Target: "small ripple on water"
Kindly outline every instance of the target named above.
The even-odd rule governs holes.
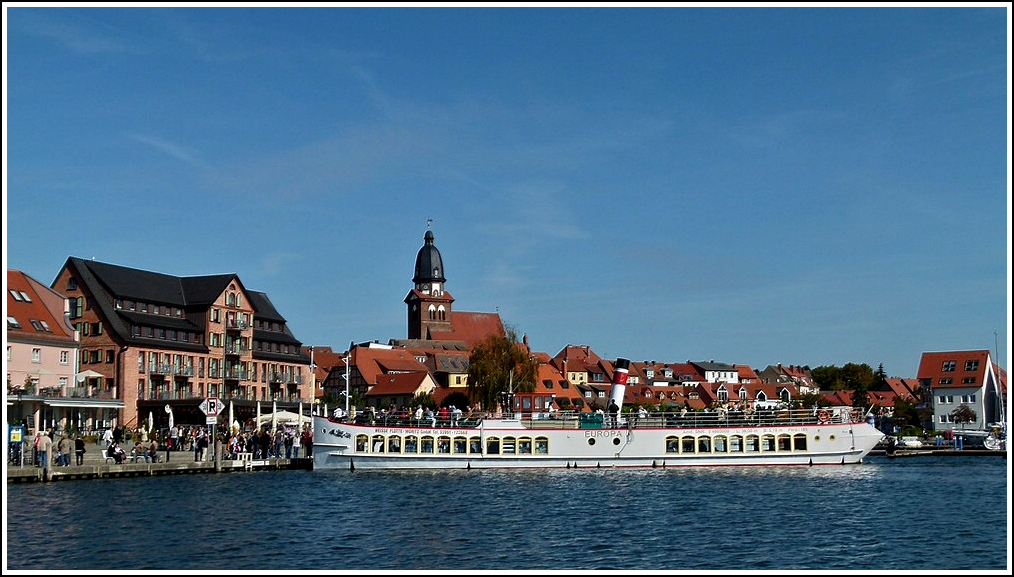
[[[317,471],[142,478],[9,486],[7,506],[8,536],[34,531],[40,524],[52,526],[65,548],[60,555],[8,539],[8,569],[87,570],[107,569],[356,570],[655,570],[709,571],[834,569],[838,570],[1003,569],[1006,559],[991,546],[1007,538],[1006,511],[980,499],[939,499],[934,492],[942,486],[955,495],[981,494],[984,478],[1000,477],[1006,466],[991,459],[968,460],[964,468],[929,460],[897,466],[885,461],[847,467],[606,470],[369,472]],[[123,551],[158,538],[160,557],[124,557]],[[941,527],[948,527],[947,548],[911,547],[914,539],[933,540]],[[212,555],[194,556],[194,543],[206,544]],[[137,503],[144,503],[149,513],[139,514]]]

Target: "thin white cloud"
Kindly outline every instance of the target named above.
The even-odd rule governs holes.
[[[827,129],[841,125],[849,119],[843,111],[823,111],[811,109],[801,109],[799,110],[789,110],[764,117],[748,119],[740,125],[730,127],[727,134],[730,139],[747,149],[772,149],[784,147],[786,143],[795,142],[802,138],[808,138],[815,132],[823,133]]]
[[[194,166],[202,166],[203,164],[196,156],[195,151],[186,147],[155,137],[136,133],[128,133],[128,137],[132,140],[144,144]]]
[[[55,42],[73,52],[92,55],[114,53],[135,54],[143,52],[120,33],[106,25],[81,17],[77,11],[46,11],[30,10],[19,14],[20,18],[13,20],[22,32]],[[77,18],[73,21],[67,20],[67,16]],[[59,18],[51,17],[59,14]]]
[[[265,254],[261,260],[260,267],[262,273],[267,276],[276,276],[283,274],[289,273],[294,269],[291,265],[303,259],[303,256],[298,253],[290,252],[273,252]]]

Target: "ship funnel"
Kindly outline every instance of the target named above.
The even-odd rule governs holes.
[[[624,358],[617,358],[614,366],[614,370],[612,378],[612,385],[610,395],[610,406],[615,402],[618,414],[622,409],[625,389],[629,373],[629,360]]]

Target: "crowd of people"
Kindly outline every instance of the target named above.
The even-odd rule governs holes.
[[[236,431],[231,434],[227,441],[225,454],[226,458],[238,459],[240,454],[248,452],[253,459],[278,458],[286,458],[290,459],[311,457],[312,433],[307,427],[301,430],[290,426],[278,426],[273,433],[267,428],[246,432]]]
[[[142,428],[129,431],[122,427],[106,428],[97,440],[100,456],[117,464],[129,462],[169,462],[175,453],[192,452],[196,463],[207,460],[213,444],[212,435],[207,427],[195,425],[183,425],[150,432]],[[219,431],[218,438],[221,444],[222,458],[235,459],[241,453],[250,453],[253,458],[307,458],[311,456],[312,433],[309,427],[298,429],[292,426],[280,425],[273,431],[268,427],[247,431]],[[73,463],[79,466],[83,465],[88,446],[83,436],[47,429],[37,431],[33,439],[24,441],[26,464],[44,468],[69,466]],[[27,462],[29,442],[31,446],[31,460]],[[20,455],[21,443],[17,443]]]
[[[427,425],[433,427],[440,426],[457,426],[468,419],[476,419],[484,415],[478,405],[474,407],[468,407],[464,410],[453,405],[447,405],[440,407],[436,410],[428,406],[402,406],[394,405],[389,408],[378,409],[372,406],[357,414],[354,408],[347,414],[342,408],[336,408],[331,414],[332,419],[341,422],[346,420],[354,422],[373,424],[377,423],[392,424]]]

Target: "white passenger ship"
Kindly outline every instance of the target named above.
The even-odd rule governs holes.
[[[633,467],[838,465],[860,463],[885,435],[848,406],[817,409],[772,409],[743,414],[689,413],[682,417],[674,413],[654,413],[643,416],[623,415],[614,424],[612,416],[584,413],[542,418],[530,415],[514,415],[433,423],[410,420],[366,423],[344,422],[318,415],[313,418],[313,469],[439,469]],[[610,400],[621,406],[629,360],[617,359]]]

